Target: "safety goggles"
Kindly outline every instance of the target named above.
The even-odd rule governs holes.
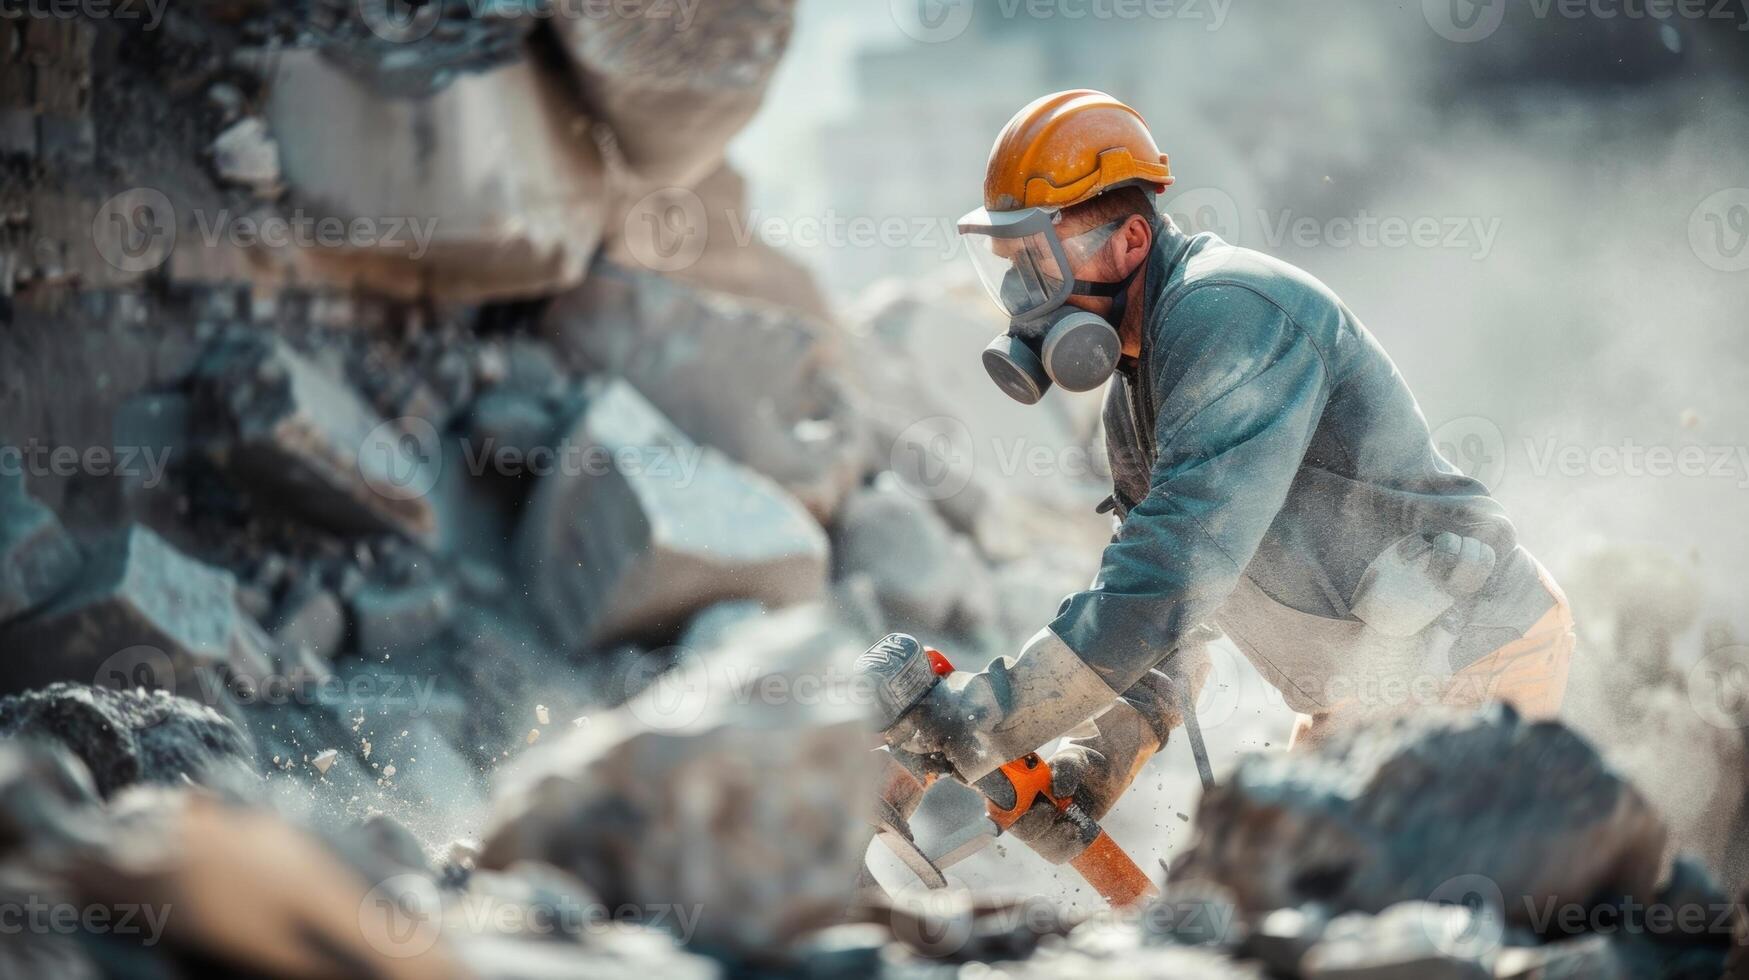
[[[1040,207],[995,213],[981,207],[962,218],[958,226],[983,287],[1010,318],[1023,321],[1043,316],[1061,307],[1073,295],[1099,295],[1097,284],[1077,285],[1070,272],[1104,247],[1128,219],[1121,218],[1066,239],[1057,234],[1062,211]]]

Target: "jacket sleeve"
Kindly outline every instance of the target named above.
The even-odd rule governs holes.
[[[1326,403],[1330,378],[1320,350],[1283,310],[1256,292],[1239,285],[1215,283],[1191,288],[1154,328],[1153,376],[1147,379],[1156,407],[1156,458],[1147,495],[1127,516],[1114,542],[1104,552],[1099,576],[1088,590],[1070,597],[1049,628],[1115,691],[1127,691],[1226,600],[1286,498]]]

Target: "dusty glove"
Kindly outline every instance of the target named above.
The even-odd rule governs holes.
[[[1180,649],[1130,689],[1096,720],[1097,735],[1069,739],[1050,759],[1053,797],[1071,797],[1095,820],[1102,819],[1140,773],[1145,764],[1165,745],[1172,730],[1183,724],[1181,692],[1187,687],[1194,698],[1212,668],[1202,639]],[[1055,811],[1041,806],[1023,816],[1010,831],[1053,865],[1073,859],[1084,845],[1082,836]]]
[[[1000,658],[980,672],[954,671],[890,723],[884,733],[887,744],[921,754],[941,753],[961,779],[972,783],[1004,764],[1081,725],[1110,704],[1115,694],[1098,675],[1047,628],[1034,636],[1018,658]]]

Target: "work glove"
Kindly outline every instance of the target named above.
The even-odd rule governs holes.
[[[1423,631],[1460,600],[1472,595],[1482,588],[1498,564],[1495,550],[1482,540],[1447,531],[1431,537],[1418,533],[1404,536],[1374,560],[1363,573],[1350,604],[1351,614],[1373,629],[1388,636],[1407,637]]]
[[[1102,820],[1151,758],[1167,743],[1170,732],[1183,724],[1183,691],[1193,699],[1199,692],[1212,667],[1205,647],[1214,632],[1202,631],[1134,685],[1094,722],[1097,734],[1070,738],[1049,758],[1054,798],[1071,797],[1094,821]],[[1049,807],[1037,807],[1021,817],[1010,830],[1051,864],[1062,864],[1078,856],[1086,840],[1060,813]]]
[[[1032,637],[1018,658],[999,658],[980,672],[955,671],[933,683],[925,694],[912,670],[895,670],[894,663],[911,664],[921,647],[915,639],[898,633],[881,640],[858,660],[858,672],[885,679],[876,688],[882,708],[883,736],[889,745],[922,755],[939,754],[961,780],[972,783],[1012,760],[1083,724],[1110,704],[1115,695],[1101,677],[1047,628]]]

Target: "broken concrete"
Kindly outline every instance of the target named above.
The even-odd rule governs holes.
[[[350,601],[358,651],[369,657],[380,658],[418,650],[434,641],[449,623],[455,612],[456,597],[447,583],[436,579],[398,587],[374,583],[360,590]]]
[[[583,410],[560,444],[576,461],[542,478],[527,504],[516,542],[517,560],[528,577],[528,590],[554,635],[565,647],[600,646],[624,638],[673,638],[693,612],[725,599],[753,599],[775,608],[819,595],[825,582],[827,550],[825,535],[800,506],[769,480],[691,442],[629,385],[613,380],[588,389]]]
[[[230,676],[265,677],[271,673],[270,642],[257,624],[237,607],[237,585],[232,575],[181,555],[150,530],[134,525],[96,545],[74,584],[47,606],[0,629],[9,657],[0,685],[10,692],[59,681],[87,682],[122,687],[141,686],[171,690],[202,699],[216,697]]]
[[[1316,751],[1244,757],[1229,779],[1205,795],[1196,814],[1200,837],[1173,873],[1218,883],[1230,890],[1247,916],[1316,901],[1335,911],[1379,912],[1400,902],[1435,898],[1455,882],[1485,882],[1489,900],[1512,924],[1529,925],[1530,911],[1551,902],[1587,908],[1604,895],[1632,896],[1643,902],[1655,896],[1666,830],[1646,798],[1606,767],[1592,747],[1558,722],[1527,723],[1503,705],[1471,715],[1437,713],[1357,730]]]
[[[162,691],[136,688],[122,690],[79,684],[57,684],[0,699],[0,736],[57,741],[82,760],[105,798],[138,783],[179,786],[188,781],[229,790],[247,790],[256,783],[254,751],[247,736],[228,720],[203,704]]]
[[[25,489],[22,473],[0,472],[0,624],[41,605],[65,589],[77,575],[81,562],[78,548],[50,509],[31,498]]]
[[[438,523],[429,491],[435,482],[434,458],[418,432],[408,432],[385,422],[349,388],[278,339],[251,333],[234,333],[215,342],[203,356],[196,375],[197,406],[217,441],[207,449],[227,472],[274,504],[340,531],[355,533],[386,531],[429,542]]]
[[[236,121],[215,139],[212,149],[214,167],[221,180],[244,186],[261,196],[273,196],[280,190],[281,173],[277,146],[268,131],[264,121],[254,116]]]
[[[545,315],[542,328],[575,368],[622,376],[693,439],[775,479],[822,519],[827,520],[863,471],[862,425],[844,394],[844,362],[826,327],[777,308],[693,288],[651,273],[598,262],[584,286],[557,299]]]
[[[452,84],[422,98],[397,98],[374,89],[313,50],[276,51],[268,84],[267,115],[294,203],[347,229],[363,220],[372,233],[295,250],[307,276],[341,286],[356,284],[406,299],[422,295],[467,302],[524,297],[556,291],[579,283],[599,242],[606,206],[605,173],[585,120],[560,78],[531,59],[458,76]]]

